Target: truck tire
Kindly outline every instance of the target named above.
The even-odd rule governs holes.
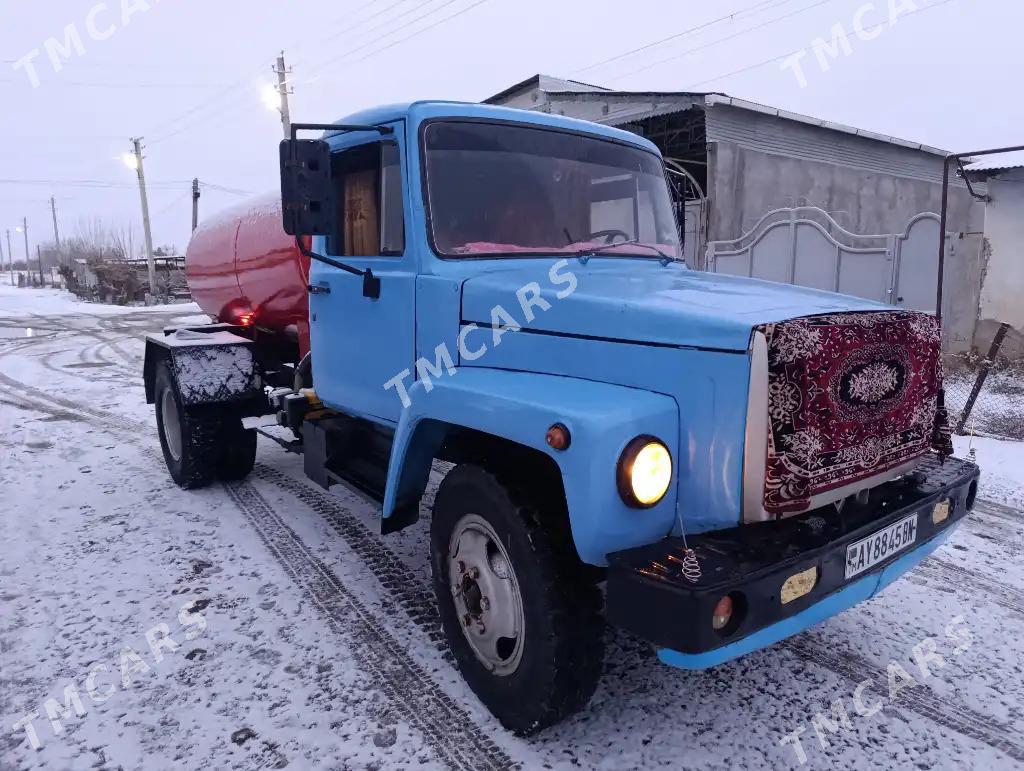
[[[159,438],[166,464],[173,480],[182,488],[189,489],[204,487],[214,480],[219,457],[219,435],[221,431],[221,422],[217,416],[199,415],[186,411],[167,362],[162,362],[157,366],[154,384],[154,398]]]
[[[583,708],[593,695],[603,667],[604,635],[600,591],[584,572],[564,526],[564,513],[554,505],[537,505],[515,485],[506,484],[491,472],[465,463],[450,471],[440,486],[433,508],[431,536],[433,582],[444,632],[463,677],[477,696],[507,729],[521,736],[532,735]]]
[[[217,478],[226,481],[235,481],[245,479],[253,469],[255,463],[257,447],[257,432],[253,429],[244,429],[240,419],[226,416],[223,420],[218,437],[219,455],[217,463]]]

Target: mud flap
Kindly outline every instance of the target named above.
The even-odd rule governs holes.
[[[151,335],[147,337],[144,370],[147,399],[151,404],[153,397],[152,382],[158,361],[168,361],[183,403],[186,407],[259,399],[262,395],[263,380],[254,352],[254,342],[227,331],[202,332],[182,329],[167,335]]]

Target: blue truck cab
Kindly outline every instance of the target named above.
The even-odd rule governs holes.
[[[486,706],[512,731],[528,735],[586,706],[602,670],[604,624],[619,626],[652,642],[662,662],[685,669],[709,668],[783,639],[872,596],[939,547],[973,506],[979,469],[947,455],[937,326],[933,317],[831,292],[693,270],[684,263],[671,192],[657,147],[637,134],[560,116],[473,104],[426,101],[367,110],[333,124],[296,124],[281,148],[283,226],[309,258],[309,354],[296,361],[277,362],[272,347],[245,327],[217,324],[154,336],[147,348],[147,394],[156,405],[161,439],[173,474],[183,453],[209,453],[195,416],[216,415],[220,456],[252,431],[253,416],[268,415],[291,431],[309,477],[320,485],[344,484],[379,505],[383,534],[415,524],[430,480],[440,479],[430,518],[430,553],[439,619],[462,675]],[[185,359],[198,350],[231,356],[233,377],[191,388]],[[230,477],[244,476],[252,461],[232,465]]]

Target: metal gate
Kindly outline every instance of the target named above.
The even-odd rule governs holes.
[[[903,233],[878,235],[854,234],[844,229],[825,211],[816,207],[775,209],[765,215],[750,231],[734,240],[709,242],[707,248],[707,269],[711,272],[745,276],[838,292],[908,308],[935,313],[936,307],[937,256],[940,229],[939,216],[928,211],[911,218]]]
[[[665,157],[665,165],[672,191],[673,203],[679,225],[684,258],[688,266],[700,268],[699,259],[704,255],[707,230],[708,206],[707,198],[697,179],[683,165],[685,161]]]

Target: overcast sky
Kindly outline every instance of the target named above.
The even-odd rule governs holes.
[[[335,3],[246,0],[105,0],[48,0],[44,3],[5,0],[0,36],[0,88],[4,97],[0,120],[0,232],[28,216],[31,244],[53,238],[48,199],[55,194],[62,234],[73,235],[83,218],[100,217],[114,226],[132,221],[141,240],[141,216],[135,176],[120,160],[134,134],[144,136],[155,243],[185,247],[190,231],[190,179],[242,192],[276,188],[280,119],[263,105],[259,88],[273,80],[271,64],[282,47],[293,69],[292,119],[323,122],[375,104],[423,98],[480,100],[538,71],[627,90],[716,90],[779,107],[949,149],[964,150],[1024,142],[1024,5],[1018,0],[786,0],[665,1],[549,0],[343,0]],[[850,35],[825,73],[811,50],[801,59],[804,87],[783,58],[831,35],[837,23]],[[81,37],[83,51],[53,52],[63,67],[55,72],[45,42],[52,37],[63,47],[69,24]],[[201,217],[240,200],[238,194],[204,188]],[[35,51],[36,87],[15,63]],[[20,237],[12,232],[17,258],[24,252]],[[697,28],[658,45],[653,42]]]

